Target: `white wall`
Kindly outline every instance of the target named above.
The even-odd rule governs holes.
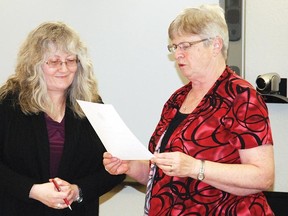
[[[275,1],[269,0],[254,0],[252,1],[246,0],[246,35],[245,54],[246,52],[245,62],[246,66],[245,71],[245,78],[255,86],[255,80],[258,75],[272,72],[276,72],[283,78],[288,78],[288,44],[287,40],[288,30],[288,0],[279,0]],[[288,104],[276,104],[268,103],[273,136],[274,141],[276,174],[275,183],[273,190],[278,191],[288,192],[288,142],[287,138],[288,116]]]
[[[167,29],[169,24],[179,11],[186,7],[202,3],[218,3],[218,0],[144,0],[123,0],[119,1],[105,0],[87,0],[83,1],[67,0],[52,0],[48,1],[40,0],[0,0],[0,24],[1,28],[0,41],[0,83],[4,82],[13,71],[19,45],[29,32],[31,30],[43,21],[54,20],[60,20],[69,24],[77,30],[88,45],[95,67],[95,73],[99,83],[100,92],[105,102],[113,104],[129,127],[146,146],[158,120],[163,104],[174,90],[183,84],[181,78],[175,69],[173,62],[169,61],[166,46],[168,42]],[[288,0],[255,0],[246,2],[246,35],[245,78],[254,84],[257,75],[272,72],[276,72],[287,79],[288,61],[287,45],[288,25]],[[288,191],[288,162],[287,131],[288,119],[287,115],[288,105],[268,104],[271,120],[275,146],[276,168],[276,181],[274,191]],[[142,215],[144,198],[143,187],[125,186],[124,189],[120,186],[101,198],[100,215],[119,215],[120,210],[126,216]]]
[[[186,0],[123,0],[119,1],[111,0],[87,0],[83,1],[69,0],[52,0],[48,1],[40,0],[31,0],[27,1],[17,0],[0,0],[0,24],[1,28],[0,41],[0,85],[12,73],[19,45],[29,32],[43,21],[54,20],[60,20],[69,24],[77,30],[87,44],[94,62],[95,70],[99,85],[99,89],[105,103],[112,103],[127,124],[144,145],[147,145],[149,139],[159,118],[163,103],[174,90],[182,85],[181,79],[175,70],[173,62],[168,59],[167,45],[168,41],[167,32],[168,25],[179,11],[188,6],[199,3],[218,3],[216,0],[201,0],[196,1]]]

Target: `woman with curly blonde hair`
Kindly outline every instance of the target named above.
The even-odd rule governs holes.
[[[76,99],[100,103],[102,102],[97,90],[97,85],[93,71],[93,66],[85,45],[80,39],[79,35],[69,26],[61,22],[45,22],[30,32],[19,51],[15,72],[0,89],[0,171],[1,175],[0,186],[0,216],[6,216],[33,215],[37,216],[42,215],[50,216],[61,215],[94,216],[99,214],[99,197],[121,182],[125,176],[113,176],[106,171],[102,163],[102,155],[106,150],[102,143],[77,103]],[[52,180],[59,186],[58,191]]]

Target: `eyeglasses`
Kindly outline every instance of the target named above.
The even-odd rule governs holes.
[[[57,69],[61,68],[63,63],[66,64],[67,69],[68,68],[72,68],[76,67],[78,62],[79,62],[78,58],[74,58],[76,59],[67,59],[64,61],[59,60],[61,59],[54,60],[50,59],[45,62],[50,68]]]
[[[185,51],[191,47],[192,46],[205,41],[210,40],[210,38],[206,38],[201,40],[190,42],[182,42],[176,45],[177,44],[168,45],[167,47],[169,51],[169,52],[173,53],[177,50],[178,46],[180,50]]]

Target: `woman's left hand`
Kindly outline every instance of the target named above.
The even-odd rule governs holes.
[[[74,184],[70,184],[70,183],[62,179],[58,178],[54,178],[54,179],[57,183],[60,188],[60,189],[62,192],[66,192],[67,196],[66,198],[69,202],[70,204],[74,202],[78,194],[78,186]],[[51,182],[51,178],[49,181]]]
[[[165,174],[170,176],[187,177],[192,177],[196,166],[196,159],[188,155],[181,152],[166,152],[164,153],[155,153],[154,155],[155,157],[151,159],[151,162],[156,164],[160,169],[162,169]]]

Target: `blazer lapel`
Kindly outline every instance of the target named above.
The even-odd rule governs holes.
[[[49,179],[49,151],[49,142],[46,124],[45,121],[44,113],[41,113],[37,115],[33,115],[32,121],[33,129],[35,132],[36,141],[39,154],[38,155],[39,162],[41,169],[41,175],[43,179],[41,180],[46,181]]]
[[[65,139],[62,157],[59,166],[58,171],[58,175],[64,178],[68,178],[68,180],[71,173],[71,172],[69,168],[73,163],[75,151],[75,146],[77,142],[78,137],[77,136],[79,128],[79,123],[72,112],[69,108],[66,108],[65,117]]]

